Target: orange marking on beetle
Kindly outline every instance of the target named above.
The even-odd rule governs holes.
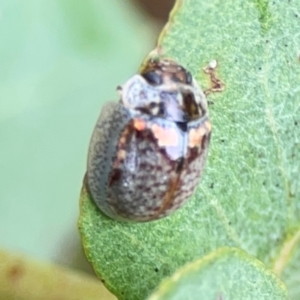
[[[144,120],[140,119],[134,119],[134,128],[138,130],[139,131],[145,130],[146,128],[146,122]]]
[[[119,160],[124,160],[126,157],[126,151],[122,149],[120,151],[119,149],[117,156]]]
[[[130,133],[132,127],[127,127],[122,134],[119,139],[118,144],[118,148],[122,148],[126,143],[127,138]]]
[[[151,126],[151,129],[155,137],[158,141],[158,145],[161,147],[166,146],[177,146],[179,142],[178,139],[178,134],[174,128],[164,128],[156,124],[155,124]]]
[[[210,132],[212,127],[210,122],[208,121],[206,121],[203,125],[198,127],[199,128],[192,128],[189,133],[189,147],[193,148],[194,147],[200,146],[204,135],[205,135]]]
[[[114,170],[118,170],[119,165],[123,162],[126,157],[126,151],[122,149],[117,152],[117,157],[113,163],[113,172],[111,173],[114,173]],[[115,181],[116,176],[113,176]],[[112,183],[108,184],[111,185],[111,184]]]
[[[194,148],[192,147],[196,147],[202,144],[201,143],[203,137],[206,132],[206,129],[201,126],[200,127],[196,129],[194,128],[191,129],[189,133],[189,147]]]
[[[210,132],[212,128],[211,122],[210,121],[206,121],[205,124],[204,124],[207,130],[207,132]]]
[[[126,142],[126,138],[127,137],[123,136],[119,139],[119,143],[117,144],[121,145],[124,145]]]

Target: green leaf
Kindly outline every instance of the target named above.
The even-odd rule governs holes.
[[[299,230],[291,234],[289,238],[285,242],[277,259],[273,268],[276,273],[281,275],[282,280],[284,281],[289,291],[289,295],[290,299],[299,299],[300,291],[300,278],[299,274],[300,266],[300,240],[299,242],[300,234]]]
[[[240,250],[235,248],[220,248],[214,252],[185,266],[176,272],[172,277],[167,279],[160,285],[158,289],[148,300],[190,300],[199,299],[212,300],[221,299],[242,300],[251,299],[287,299],[286,289],[283,283],[259,261]]]
[[[101,214],[83,189],[81,201],[80,229],[88,259],[92,262],[97,274],[104,279],[107,286],[121,299],[144,299],[164,277],[168,276],[181,266],[222,246],[232,246],[242,249],[265,263],[267,267],[281,275],[292,254],[298,253],[300,206],[300,66],[299,62],[300,46],[300,5],[295,1],[248,1],[238,0],[218,1],[184,0],[178,2],[169,22],[159,40],[159,44],[166,55],[175,59],[190,70],[203,88],[210,88],[210,79],[202,70],[213,59],[218,61],[217,75],[225,84],[226,92],[209,95],[209,100],[214,101],[210,108],[210,114],[213,125],[213,134],[208,160],[201,183],[196,193],[186,206],[168,218],[144,224],[130,224],[113,221]],[[286,255],[286,248],[291,255]]]

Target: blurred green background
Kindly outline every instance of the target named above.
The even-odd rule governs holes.
[[[154,46],[160,28],[174,1],[165,1],[162,5],[157,1],[124,1],[120,0],[100,1],[87,0],[83,1],[59,0],[0,0],[0,247],[5,249],[23,253],[37,258],[75,266],[80,247],[80,242],[76,225],[79,209],[78,199],[85,168],[89,139],[103,103],[108,100],[117,98],[116,87],[135,73],[143,59]]]

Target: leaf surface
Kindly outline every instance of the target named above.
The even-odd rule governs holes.
[[[300,65],[299,61],[300,47],[300,5],[293,1],[228,1],[214,0],[207,2],[200,0],[178,1],[169,21],[159,40],[159,44],[166,55],[175,59],[192,73],[204,89],[211,86],[209,76],[202,71],[211,60],[218,60],[217,76],[225,83],[226,88],[224,92],[210,95],[210,114],[213,125],[212,139],[207,163],[201,183],[194,196],[184,208],[165,219],[144,224],[132,224],[113,221],[101,214],[83,189],[81,203],[80,229],[87,255],[98,275],[104,279],[107,286],[121,299],[144,299],[163,278],[170,275],[181,266],[223,246],[237,247],[256,257],[276,272],[281,275],[292,254],[297,254],[300,206]],[[289,249],[290,255],[285,255],[283,250],[288,240],[294,241]],[[281,267],[276,269],[278,261]]]
[[[237,300],[242,299],[278,299],[287,299],[286,290],[284,284],[259,261],[242,251],[235,248],[220,248],[212,253],[185,266],[176,272],[172,277],[167,279],[160,285],[158,289],[148,300],[183,300],[206,299],[206,300],[227,299]]]

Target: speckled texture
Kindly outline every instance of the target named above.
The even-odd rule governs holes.
[[[109,175],[111,171],[113,162],[118,142],[119,133],[125,126],[125,125],[130,118],[126,109],[118,103],[110,102],[103,107],[92,136],[89,149],[87,172],[87,176],[88,188],[91,193],[94,200],[104,213],[112,216],[112,212],[108,206],[107,200],[107,191]]]
[[[155,138],[150,130],[136,131],[130,123],[127,133],[126,144],[122,145],[117,149],[126,151],[126,158],[119,161],[114,169],[117,176],[116,180],[111,180],[108,193],[109,197],[108,201],[115,210],[117,215],[125,218],[143,221],[160,218],[169,214],[187,201],[193,192],[198,182],[204,166],[207,152],[210,134],[208,129],[206,135],[207,139],[203,139],[204,142],[202,147],[192,149],[188,147],[187,154],[182,162],[177,160],[171,160],[168,156],[165,150],[159,147]],[[203,120],[194,125],[197,126],[203,126]],[[178,170],[179,164],[182,164],[179,172]]]
[[[114,128],[109,126],[110,122],[104,118],[95,129],[94,135],[100,135],[101,139],[91,144],[88,177],[89,188],[96,202],[106,214],[115,218],[145,221],[164,217],[182,205],[189,199],[199,181],[205,162],[211,132],[207,129],[201,146],[193,149],[189,148],[186,157],[182,163],[181,172],[178,171],[179,162],[169,159],[165,150],[158,147],[157,142],[150,130],[140,132],[134,128],[131,121],[124,131],[127,135],[125,144],[117,145],[117,139],[113,139],[111,134]],[[116,154],[124,149],[127,158],[118,159]],[[203,126],[204,122],[202,120],[193,126]],[[116,112],[117,104],[114,108],[111,112]],[[101,132],[106,128],[107,135]],[[172,194],[168,193],[171,189]],[[104,137],[108,139],[103,141]]]
[[[110,103],[103,108],[91,139],[88,161],[87,179],[88,189],[99,208],[107,215],[115,219],[133,221],[149,221],[165,217],[180,207],[190,198],[200,178],[206,159],[210,137],[211,126],[207,113],[207,105],[205,97],[202,91],[187,71],[173,62],[168,61],[156,62],[151,61],[143,74],[134,76],[119,90],[121,98],[119,103]]]

